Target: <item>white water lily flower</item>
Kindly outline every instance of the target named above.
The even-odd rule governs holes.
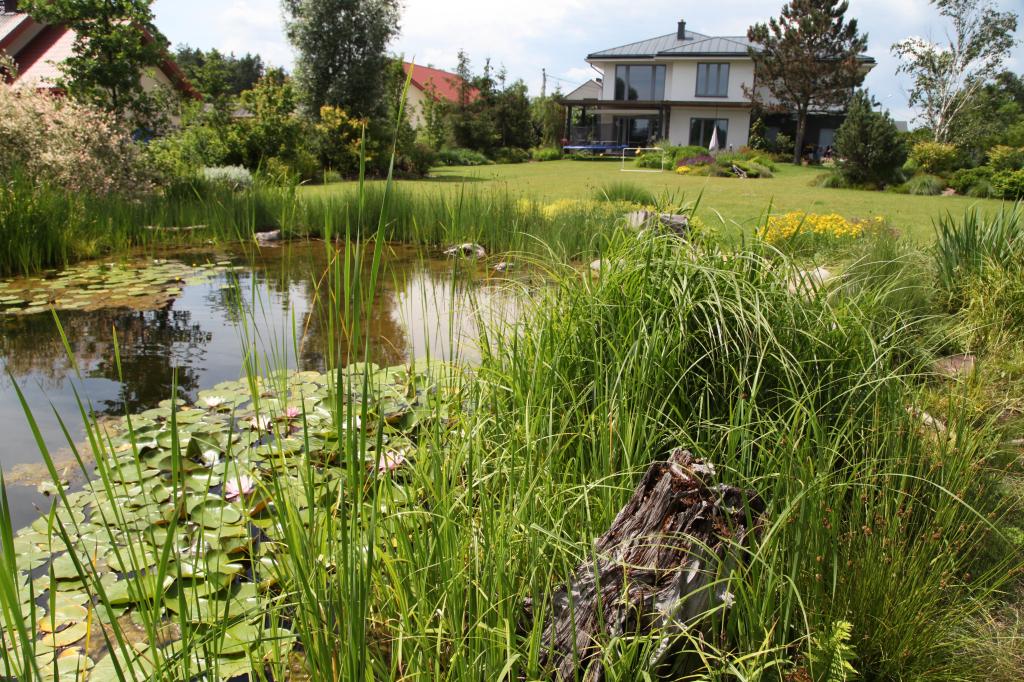
[[[225,499],[229,501],[235,501],[244,496],[250,495],[255,490],[255,479],[247,475],[242,475],[228,481],[224,487]]]
[[[251,429],[261,431],[266,431],[270,427],[271,419],[264,415],[257,415],[252,417],[248,420],[248,424]]]
[[[201,398],[206,407],[210,409],[215,409],[223,405],[227,402],[225,398],[221,396],[217,395],[213,395]]]
[[[215,466],[219,462],[220,458],[219,454],[216,450],[210,449],[201,453],[200,458],[202,465],[208,468]]]

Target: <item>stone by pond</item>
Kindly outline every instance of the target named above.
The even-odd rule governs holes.
[[[351,430],[370,436],[362,465],[368,478],[383,477],[390,488],[387,505],[407,505],[413,494],[404,488],[405,471],[417,465],[417,433],[426,425],[445,428],[462,403],[460,391],[465,372],[445,363],[429,362],[387,368],[357,364],[339,373],[289,372],[265,379],[224,382],[199,392],[193,404],[173,405],[168,401],[127,418],[103,424],[106,448],[97,466],[102,473],[13,538],[16,579],[24,614],[35,612],[24,625],[36,640],[37,652],[48,679],[113,680],[113,664],[104,639],[95,635],[116,619],[120,630],[140,633],[132,655],[143,671],[152,667],[155,647],[172,647],[183,637],[218,636],[216,660],[196,662],[217,672],[202,678],[227,680],[249,672],[272,654],[287,657],[297,638],[280,622],[267,619],[267,611],[284,609],[274,588],[282,578],[284,545],[277,510],[284,502],[297,509],[328,507],[339,497],[345,475],[347,438]],[[155,613],[160,619],[161,642],[152,642],[141,622]],[[19,653],[9,642],[9,654]]]

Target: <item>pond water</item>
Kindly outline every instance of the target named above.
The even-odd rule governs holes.
[[[82,478],[57,416],[62,418],[76,444],[85,439],[76,395],[99,416],[120,416],[148,409],[169,398],[175,384],[180,398],[194,401],[197,391],[242,376],[244,351],[251,344],[271,366],[324,371],[327,323],[322,298],[328,261],[325,244],[313,242],[252,251],[225,247],[127,258],[112,267],[105,263],[80,265],[65,272],[0,284],[0,417],[0,463],[7,481],[15,529],[32,521],[50,502],[35,487],[49,478],[15,389],[15,382],[23,392],[50,452],[73,482]],[[370,361],[386,366],[425,356],[473,361],[480,356],[475,345],[476,313],[508,315],[515,297],[511,281],[490,271],[486,265],[429,256],[408,248],[389,246],[372,305]],[[54,306],[68,341],[69,356],[49,308]]]

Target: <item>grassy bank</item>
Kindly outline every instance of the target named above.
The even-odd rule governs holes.
[[[1013,670],[1013,644],[992,647],[982,628],[1021,565],[1019,500],[1003,486],[1007,463],[1018,455],[1001,444],[1004,431],[969,384],[945,381],[927,371],[935,354],[957,350],[998,351],[966,334],[999,324],[997,339],[1019,340],[1020,251],[1002,249],[996,232],[1020,241],[1020,215],[999,222],[969,218],[949,223],[936,258],[920,256],[881,232],[856,244],[836,281],[793,292],[794,264],[785,253],[755,242],[736,252],[692,245],[671,236],[606,230],[599,275],[547,261],[551,286],[528,292],[531,304],[521,321],[486,325],[483,361],[474,370],[435,363],[386,370],[366,365],[336,366],[362,351],[382,242],[331,247],[330,287],[322,297],[335,367],[325,375],[283,375],[278,360],[247,354],[246,377],[201,393],[195,406],[168,405],[124,420],[115,434],[95,423],[90,444],[100,469],[91,497],[59,495],[48,518],[19,534],[0,523],[5,570],[0,576],[4,675],[53,665],[60,633],[99,622],[92,679],[151,679],[230,678],[233,673],[281,681],[292,664],[316,680],[417,679],[537,679],[545,676],[543,627],[553,594],[579,563],[594,561],[592,539],[605,531],[648,465],[680,445],[715,465],[715,481],[754,490],[767,506],[749,543],[731,542],[725,558],[698,566],[712,588],[707,606],[679,627],[603,641],[599,663],[607,680],[653,679],[652,653],[670,644],[686,669],[677,680],[826,680],[845,660],[867,679],[990,680],[995,670]],[[1002,295],[998,310],[971,308],[980,291]],[[88,593],[90,609],[68,606],[69,593]],[[259,334],[259,320],[249,311],[248,334]],[[90,666],[81,656],[66,655],[65,665]],[[397,212],[381,222],[405,225]],[[990,249],[980,260],[971,244]]]
[[[431,195],[441,190],[463,185],[478,190],[504,191],[545,202],[588,197],[598,188],[608,183],[625,180],[641,185],[656,195],[666,194],[690,201],[703,197],[697,215],[711,226],[729,235],[750,234],[762,220],[765,210],[781,213],[798,210],[816,213],[838,213],[850,218],[868,218],[880,215],[911,239],[923,242],[932,240],[932,222],[946,211],[958,216],[970,206],[977,205],[992,210],[998,207],[999,201],[963,197],[917,196],[854,190],[829,189],[811,186],[823,169],[780,164],[774,178],[765,180],[742,180],[722,178],[680,176],[673,173],[622,173],[618,162],[588,162],[564,160],[552,162],[470,167],[435,168],[427,180],[401,181],[400,186],[407,191]],[[327,196],[346,189],[346,183],[303,188],[301,192],[308,196]]]
[[[467,242],[481,243],[491,252],[522,252],[561,260],[592,257],[603,248],[609,235],[626,212],[642,207],[627,200],[633,194],[642,202],[655,203],[658,198],[641,190],[611,197],[595,191],[596,198],[550,204],[531,201],[514,192],[490,189],[459,188],[433,193],[416,192],[397,186],[386,193],[383,184],[373,183],[362,189],[354,183],[327,195],[310,195],[292,188],[259,186],[241,191],[206,185],[177,187],[167,195],[130,200],[118,197],[88,197],[16,182],[0,190],[0,274],[29,273],[45,267],[60,267],[85,258],[115,254],[137,246],[252,240],[253,233],[281,229],[285,238],[319,238],[348,230],[353,237],[364,239],[380,234],[389,241],[436,248]],[[664,210],[684,210],[662,196]]]

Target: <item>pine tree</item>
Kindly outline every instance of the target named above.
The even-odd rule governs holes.
[[[835,139],[835,148],[840,160],[839,165],[840,171],[849,184],[880,186],[894,179],[897,171],[903,164],[907,157],[905,146],[894,123],[888,113],[874,112],[872,99],[866,91],[858,91],[851,101],[846,119],[837,131]]]
[[[813,111],[825,111],[847,104],[854,89],[861,84],[866,74],[858,58],[867,47],[867,36],[858,32],[857,20],[844,18],[849,5],[846,0],[792,0],[784,6],[778,19],[772,17],[767,24],[756,24],[748,29],[747,38],[758,46],[752,47],[750,54],[755,63],[755,89],[748,94],[758,103],[771,107],[771,103],[759,102],[757,87],[765,86],[780,106],[796,114],[797,126],[793,163],[800,162],[806,132],[808,114]]]

